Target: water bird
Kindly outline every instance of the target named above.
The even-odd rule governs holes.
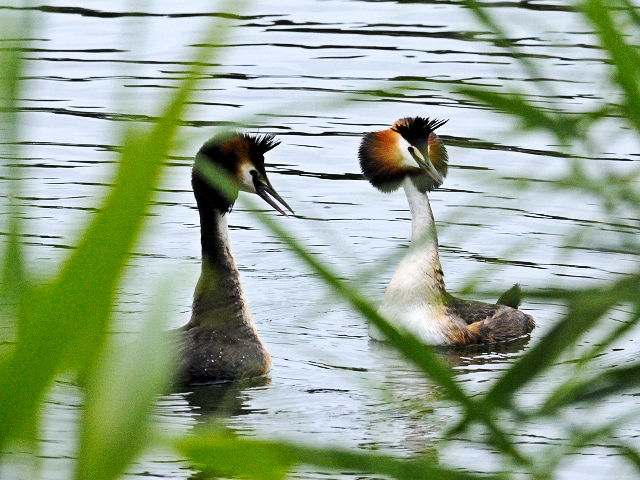
[[[272,135],[250,135],[233,131],[217,135],[205,142],[197,153],[192,171],[192,187],[200,217],[202,257],[201,273],[195,289],[190,320],[181,330],[180,365],[180,383],[185,384],[229,380],[259,376],[269,372],[271,365],[270,354],[260,339],[250,310],[242,290],[238,270],[229,244],[227,217],[240,191],[256,194],[279,212],[286,216],[285,212],[277,202],[293,213],[291,208],[272,187],[265,170],[264,155],[281,143]],[[221,177],[227,177],[226,188],[213,184],[210,180],[211,171],[224,173]]]
[[[521,289],[517,284],[503,294],[496,305],[457,298],[447,292],[439,257],[437,234],[428,192],[441,185],[448,170],[448,156],[445,146],[434,131],[447,121],[413,116],[397,120],[390,129],[365,134],[360,144],[359,159],[362,171],[373,187],[383,192],[392,192],[403,186],[408,201],[412,218],[412,235],[408,252],[402,259],[385,292],[380,313],[398,328],[411,332],[428,345],[455,345],[488,344],[508,341],[528,334],[535,326],[534,318],[517,309],[521,300]],[[377,340],[384,340],[382,333],[372,324],[369,329],[370,336]]]

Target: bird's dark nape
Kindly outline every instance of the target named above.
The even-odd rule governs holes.
[[[192,170],[192,188],[199,210],[201,214],[206,211],[214,209],[224,214],[231,211],[236,200],[238,192],[237,189],[230,190],[223,192],[212,183],[212,179],[209,178],[199,170],[196,162]],[[229,169],[223,167],[222,171],[230,175]]]
[[[512,308],[517,309],[520,305],[522,301],[523,295],[520,285],[516,283],[509,289],[502,294],[499,298],[495,304],[500,305],[508,306]]]

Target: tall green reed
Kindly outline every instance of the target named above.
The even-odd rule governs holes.
[[[578,380],[574,378],[558,387],[539,412],[546,413],[589,399],[596,401],[604,396],[635,387],[638,383],[629,374],[635,367],[614,368],[598,374],[590,373],[586,367],[594,357],[631,330],[638,322],[638,308],[640,304],[640,270],[610,281],[605,287],[570,290],[555,287],[530,294],[544,300],[560,299],[568,304],[567,313],[537,345],[531,349],[497,382],[486,396],[485,401],[495,407],[508,404],[516,391],[535,378],[538,373],[550,367],[559,356],[597,325],[602,324],[608,312],[616,305],[630,305],[633,311],[628,320],[605,334],[577,365]],[[522,129],[535,129],[548,132],[564,144],[580,144],[585,151],[591,151],[598,142],[591,133],[600,123],[612,115],[640,134],[638,119],[640,92],[640,54],[638,47],[629,43],[628,38],[636,38],[640,30],[640,19],[634,6],[626,1],[589,0],[575,4],[577,9],[592,26],[608,59],[612,91],[619,95],[607,95],[606,99],[615,98],[620,101],[603,101],[592,110],[575,113],[558,110],[552,111],[533,104],[523,92],[502,92],[468,87],[457,89],[459,93],[519,120]],[[640,167],[633,167],[622,173],[592,173],[588,167],[588,160],[574,159],[567,175],[556,179],[550,187],[560,190],[573,190],[585,195],[600,206],[612,217],[611,221],[637,231],[640,212],[640,193],[638,189],[640,178]],[[482,23],[490,27],[499,41],[508,44],[501,27],[489,17],[477,2],[470,0],[466,2]],[[640,244],[620,239],[621,250],[636,255],[640,252]],[[509,47],[522,64],[525,71],[531,72],[533,67],[515,47]],[[625,219],[615,216],[620,209],[626,209]]]
[[[149,442],[150,411],[154,397],[167,386],[171,371],[167,344],[157,332],[163,331],[162,313],[156,310],[146,323],[136,348],[116,352],[107,334],[112,317],[116,291],[132,246],[142,230],[144,216],[159,180],[164,160],[173,147],[181,117],[213,49],[200,47],[191,59],[192,70],[170,96],[152,128],[129,128],[125,134],[114,185],[97,212],[87,224],[84,233],[67,259],[60,264],[52,279],[26,270],[23,250],[18,238],[20,219],[12,200],[20,194],[19,167],[10,167],[12,192],[8,195],[9,233],[4,250],[2,283],[0,297],[8,308],[3,331],[11,330],[14,338],[3,350],[0,357],[0,450],[5,454],[17,448],[16,444],[27,439],[35,449],[40,430],[43,402],[56,377],[70,374],[78,376],[85,387],[85,403],[82,420],[76,475],[77,479],[116,478],[126,466]],[[9,165],[17,155],[19,97],[22,45],[3,49],[1,97],[6,100],[2,118],[7,145],[12,146],[5,157]],[[208,43],[214,43],[221,30],[214,25]],[[22,16],[28,24],[29,12]],[[19,34],[29,38],[23,28]],[[139,368],[147,373],[140,378]]]

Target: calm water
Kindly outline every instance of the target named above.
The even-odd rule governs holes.
[[[199,224],[189,181],[191,156],[219,125],[248,120],[254,131],[278,133],[283,144],[267,156],[271,182],[299,214],[282,222],[349,279],[364,271],[372,273],[360,281],[372,298],[381,298],[394,266],[383,261],[407,243],[411,225],[404,194],[382,195],[360,178],[356,154],[361,133],[385,127],[400,116],[425,115],[451,119],[441,130],[453,165],[443,188],[433,193],[432,204],[439,227],[442,261],[449,290],[461,288],[472,274],[484,277],[483,289],[499,291],[518,281],[529,290],[555,283],[566,285],[594,284],[639,267],[637,258],[591,248],[571,249],[571,234],[578,226],[603,245],[639,233],[615,225],[587,198],[552,191],[546,182],[564,172],[570,163],[550,136],[518,133],[511,119],[449,93],[456,84],[474,84],[529,91],[539,105],[581,111],[604,97],[605,64],[587,25],[559,2],[494,3],[490,12],[513,24],[509,38],[531,58],[544,59],[546,67],[535,80],[522,71],[513,57],[494,47],[460,2],[398,3],[389,1],[289,0],[250,4],[240,17],[219,20],[233,28],[199,86],[195,101],[184,119],[183,145],[171,160],[149,219],[149,229],[135,250],[119,302],[116,330],[124,338],[138,331],[139,320],[153,302],[162,282],[173,282],[168,314],[176,327],[188,320],[192,290],[199,272]],[[159,409],[163,427],[184,432],[216,413],[224,403],[230,428],[247,435],[269,436],[357,448],[375,448],[405,456],[424,452],[447,464],[482,472],[499,466],[483,445],[461,440],[440,451],[439,440],[457,412],[395,354],[369,341],[365,322],[343,305],[240,205],[230,215],[231,237],[247,297],[275,363],[268,379],[251,385],[206,387],[162,398]],[[130,122],[145,122],[158,113],[154,107],[188,68],[186,64],[219,10],[208,2],[134,2],[94,0],[82,8],[45,6],[34,11],[36,29],[25,55],[28,70],[23,94],[21,164],[28,181],[21,200],[27,220],[25,238],[33,268],[54,270],[110,183],[121,131]],[[75,386],[59,382],[49,402],[44,447],[49,478],[67,478],[75,447],[73,440],[80,396]],[[521,353],[525,345],[504,350],[447,356],[468,391],[480,392]],[[590,157],[593,169],[624,170],[638,162],[637,145],[611,119],[598,134]],[[607,445],[595,445],[565,462],[564,478],[600,478],[613,472],[623,476],[627,465]],[[565,444],[574,424],[585,424],[585,412],[567,413],[566,425],[531,424],[517,433],[523,448],[533,451]],[[194,473],[175,455],[154,451],[129,468],[129,477],[187,478]],[[562,313],[562,306],[528,302],[522,308],[535,316],[539,326],[530,340],[534,344]],[[636,359],[639,349],[632,334],[603,355],[601,365],[620,365]],[[389,89],[403,80],[424,80],[415,91],[343,102],[345,95],[373,88]],[[524,405],[539,403],[563,373],[560,366],[529,387],[519,401]],[[638,407],[639,397],[627,394],[593,410],[600,420]],[[637,445],[640,422],[630,422],[621,430],[622,440]],[[364,478],[357,476],[319,473],[301,469],[293,478]],[[12,14],[11,2],[0,9],[3,18]],[[611,322],[624,318],[624,312],[613,312]],[[525,189],[514,178],[529,180]]]

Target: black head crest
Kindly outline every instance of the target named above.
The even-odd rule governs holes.
[[[264,154],[277,146],[281,143],[273,134],[254,135],[248,134],[242,134],[242,136],[250,145],[250,149],[258,153]]]
[[[273,134],[256,135],[246,134],[242,134],[241,137],[246,141],[249,146],[249,157],[256,168],[261,174],[266,175],[266,172],[264,162],[264,154],[276,147],[281,143]]]
[[[224,213],[231,210],[240,189],[258,194],[267,187],[273,191],[272,187],[267,178],[264,162],[264,154],[281,144],[274,135],[269,134],[261,135],[253,135],[231,131],[217,134],[204,143],[196,156],[191,181],[200,212],[208,208],[213,208]],[[231,181],[224,194],[207,180],[202,171],[206,171],[207,165],[214,167]],[[266,187],[256,193],[256,179]],[[279,199],[275,191],[271,195]],[[291,210],[282,199],[284,205]]]
[[[397,121],[392,128],[392,130],[400,134],[404,139],[413,144],[417,141],[422,142],[426,142],[430,134],[435,130],[445,124],[448,120],[429,119],[428,117],[418,117],[409,117],[403,118]]]

